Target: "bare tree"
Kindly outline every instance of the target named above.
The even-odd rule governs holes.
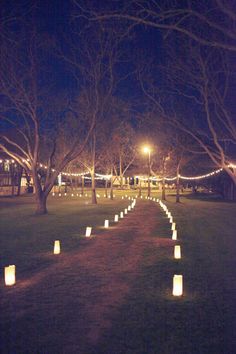
[[[235,23],[236,23],[235,6],[232,1],[214,0],[203,2],[186,0],[179,2],[174,0],[170,1],[152,1],[146,0],[142,1],[134,0],[126,2],[124,7],[117,9],[107,7],[99,13],[88,8],[83,8],[84,16],[94,20],[123,20],[128,26],[141,25],[155,28],[162,31],[165,39],[175,32],[193,40],[201,45],[209,47],[215,47],[230,51],[236,51],[236,47],[235,42],[236,38]],[[81,7],[78,0],[74,0],[74,3]]]

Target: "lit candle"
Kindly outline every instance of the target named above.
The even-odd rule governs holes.
[[[59,240],[55,240],[54,243],[54,254],[60,254],[60,241]]]
[[[128,211],[131,211],[131,206],[129,204],[128,209]]]
[[[120,218],[123,218],[124,216],[124,214],[121,210],[120,214]]]
[[[124,214],[127,214],[128,212],[128,210],[126,208],[124,211]]]
[[[172,231],[176,229],[176,223],[173,222],[172,225],[171,229]]]
[[[173,293],[172,291],[173,296],[182,296],[183,294],[183,276],[181,275],[174,275],[173,280]]]
[[[4,268],[5,281],[5,285],[7,286],[11,286],[14,285],[16,281],[15,278],[15,265],[10,265]]]
[[[181,249],[180,245],[175,245],[174,250],[174,258],[177,259],[181,259]]]
[[[109,220],[105,220],[104,225],[105,228],[108,228],[109,226]]]
[[[173,217],[171,217],[173,216],[169,217],[169,222],[172,223],[173,223]]]
[[[117,213],[114,218],[114,222],[118,222],[119,215],[118,217]]]
[[[86,234],[85,235],[86,237],[90,237],[91,235],[92,227],[87,227],[86,230]]]

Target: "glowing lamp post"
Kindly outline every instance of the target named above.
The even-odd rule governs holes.
[[[92,229],[92,227],[87,227],[86,230],[85,236],[88,237],[92,236],[91,235]]]
[[[5,285],[7,286],[11,286],[14,285],[16,281],[15,278],[15,265],[10,265],[4,268]]]
[[[105,228],[108,228],[109,226],[109,220],[105,220],[104,225]]]
[[[56,254],[60,254],[60,241],[59,240],[55,240],[54,243],[54,252],[52,253]]]
[[[174,258],[177,259],[181,259],[181,249],[180,245],[175,245],[174,250]]]
[[[174,275],[173,280],[173,293],[172,291],[173,296],[182,296],[183,294],[183,276],[181,275]]]

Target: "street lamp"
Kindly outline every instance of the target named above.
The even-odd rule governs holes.
[[[143,148],[143,152],[146,154],[148,154],[148,197],[150,197],[151,191],[150,181],[151,173],[151,162],[150,164],[151,158],[151,148],[148,146],[144,146]]]

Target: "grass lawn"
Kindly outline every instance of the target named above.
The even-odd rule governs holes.
[[[48,205],[49,214],[41,217],[33,216],[32,197],[8,198],[0,198],[1,235],[0,244],[1,280],[0,284],[1,324],[1,353],[22,354],[68,354],[72,353],[85,354],[156,354],[191,354],[197,353],[232,354],[236,353],[236,254],[235,228],[236,204],[226,202],[208,197],[185,195],[179,204],[175,204],[173,196],[168,196],[166,204],[172,213],[178,229],[178,242],[182,250],[182,260],[173,260],[173,244],[168,243],[171,235],[167,219],[157,204],[146,200],[138,200],[136,209],[121,222],[119,227],[114,226],[104,233],[103,224],[106,218],[111,219],[128,205],[128,200],[120,198],[121,193],[113,200],[100,198],[97,206],[90,205],[88,198],[68,197],[50,197]],[[3,267],[9,264],[15,264],[17,268],[17,284],[11,288],[6,288],[3,284]],[[184,297],[176,299],[171,296],[173,274],[184,274]],[[54,239],[60,239],[62,244],[62,258],[55,258],[52,253]],[[81,267],[73,271],[74,282],[70,284],[64,276],[70,272],[70,267],[78,262]],[[83,237],[86,226],[92,226],[95,237],[88,242]],[[98,337],[90,341],[86,336],[91,327],[100,329]],[[45,284],[42,275],[49,272],[50,276]],[[88,258],[92,256],[97,259],[92,264],[88,263]],[[55,269],[59,276],[54,281],[54,273],[48,270]],[[24,327],[28,333],[24,333]]]

